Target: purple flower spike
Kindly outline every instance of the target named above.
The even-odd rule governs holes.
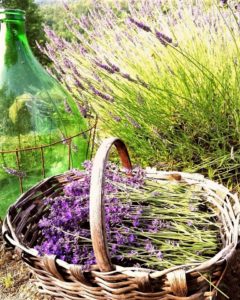
[[[131,250],[129,253],[129,257],[135,256],[139,254],[138,253],[136,250]]]
[[[118,122],[122,122],[120,121],[122,120],[120,116],[115,115],[111,112],[109,112],[110,116],[112,117],[114,121]]]
[[[66,99],[64,99],[64,103],[65,111],[70,114],[72,113],[72,110],[68,103]]]
[[[151,254],[153,254],[155,251],[155,249],[151,242],[151,241],[148,240],[145,246],[145,250]]]
[[[90,88],[94,94],[98,96],[107,101],[112,102],[114,101],[113,97],[107,94],[105,94],[98,90],[94,87],[91,85],[90,84]]]
[[[67,145],[68,143],[67,139],[60,131],[60,135],[62,143],[62,144]]]
[[[166,46],[169,44],[172,44],[173,41],[172,38],[171,38],[164,34],[156,30],[155,32],[156,36],[163,45]]]
[[[130,234],[128,238],[129,242],[132,243],[135,241],[135,236],[132,234]]]
[[[3,166],[4,171],[9,174],[15,176],[22,178],[26,176],[26,172],[18,170],[11,168],[5,167]]]
[[[134,24],[139,28],[147,32],[151,32],[152,31],[150,27],[141,22],[137,21],[132,18],[129,18],[130,22]]]
[[[121,122],[121,117],[117,116],[113,116],[113,119],[117,122]]]
[[[160,251],[159,250],[156,254],[156,257],[161,260],[163,259],[163,253]]]
[[[115,73],[115,69],[114,69],[111,67],[105,64],[103,64],[97,61],[95,61],[95,64],[99,67],[103,69],[108,72],[108,73],[113,74]]]
[[[115,71],[113,72],[120,72],[120,68],[114,64],[112,63],[107,59],[106,60],[108,64],[112,69],[113,70]]]
[[[83,90],[85,90],[85,89],[82,83],[76,78],[75,79],[75,85],[79,88]]]
[[[78,102],[77,101],[77,106],[80,112],[85,119],[88,115],[89,109],[86,105],[82,105]]]
[[[121,73],[121,76],[126,79],[132,82],[138,82],[129,75],[131,74],[126,73]]]
[[[66,68],[71,69],[73,64],[72,63],[69,59],[65,57],[63,60],[63,63]]]

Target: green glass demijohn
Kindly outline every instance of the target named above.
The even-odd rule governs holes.
[[[4,216],[7,208],[20,194],[45,177],[58,174],[70,168],[80,167],[82,162],[86,159],[88,143],[87,126],[87,122],[82,116],[77,105],[56,80],[47,73],[34,56],[29,46],[25,31],[25,14],[23,10],[0,9],[0,217]]]

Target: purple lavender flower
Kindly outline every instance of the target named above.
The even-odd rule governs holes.
[[[64,66],[69,69],[71,69],[73,65],[73,64],[68,58],[64,57],[63,62]]]
[[[114,72],[120,72],[120,68],[111,62],[107,59],[106,60],[106,61],[110,67],[111,67]]]
[[[134,215],[132,219],[132,223],[135,228],[139,227],[140,224],[139,217],[138,215]]]
[[[122,118],[121,120],[121,117],[115,115],[114,117],[113,115],[113,119],[117,122],[121,122]]]
[[[128,237],[128,241],[131,243],[133,243],[136,239],[135,235],[134,234],[130,234]]]
[[[85,90],[84,86],[83,85],[79,80],[78,78],[74,78],[75,85],[79,88],[83,90]]]
[[[134,250],[131,250],[129,253],[129,257],[137,256],[138,255],[138,251]]]
[[[156,30],[155,32],[156,36],[163,45],[166,46],[169,44],[172,44],[173,41],[172,38],[171,38],[164,34]]]
[[[132,82],[133,82],[137,83],[138,82],[129,75],[131,74],[125,73],[120,73],[122,77]]]
[[[26,176],[26,172],[19,170],[18,170],[11,168],[3,166],[4,167],[2,167],[5,172],[11,175],[16,176],[22,178]]]
[[[112,102],[114,101],[113,97],[107,94],[105,94],[98,90],[94,87],[91,85],[90,84],[90,88],[94,94],[98,96],[107,101]]]
[[[137,27],[147,32],[151,32],[152,31],[151,28],[147,25],[139,21],[134,20],[131,16],[129,19],[131,23],[135,24]]]
[[[134,127],[138,129],[142,128],[141,127],[141,125],[132,118],[133,117],[127,116],[127,119],[133,126]]]
[[[74,77],[77,78],[81,77],[81,76],[78,70],[75,65],[71,65],[73,66],[71,68],[74,74]]]
[[[122,118],[119,116],[115,115],[111,112],[109,112],[110,116],[112,117],[114,121],[119,122],[121,122]]]
[[[108,73],[113,74],[116,72],[115,69],[105,64],[99,62],[95,60],[95,64],[99,67],[103,69],[108,72]]]
[[[45,26],[44,28],[45,32],[49,38],[55,39],[56,35],[54,31],[49,28],[51,27]]]
[[[163,259],[163,254],[160,250],[156,253],[156,257],[161,260]]]
[[[117,252],[117,245],[116,244],[112,244],[111,248],[111,252],[112,254],[116,254]]]
[[[65,111],[70,114],[72,114],[72,110],[66,99],[64,99],[64,103]]]
[[[87,30],[88,30],[88,29],[90,25],[90,23],[88,17],[86,15],[82,15],[80,19],[80,24],[82,28],[82,29]]]
[[[116,240],[117,245],[124,245],[126,240],[125,239],[125,238],[121,233],[117,232],[115,236],[114,237],[115,241]]]
[[[82,184],[82,181],[78,182],[79,181],[74,181],[65,186],[64,191],[67,196],[83,196],[83,195],[87,196],[89,192],[89,186],[87,189],[86,186]],[[88,183],[89,185],[89,180]]]
[[[68,144],[68,140],[67,139],[61,131],[60,134],[62,144],[67,145]]]
[[[155,249],[153,245],[150,240],[148,240],[145,245],[145,250],[151,254],[153,254],[155,251]]]
[[[87,161],[83,162],[82,166],[88,171],[90,172],[92,168],[92,162],[89,160],[85,160]]]
[[[76,102],[77,104],[77,106],[80,112],[85,119],[88,115],[89,111],[89,108],[86,103],[85,105],[78,102]]]

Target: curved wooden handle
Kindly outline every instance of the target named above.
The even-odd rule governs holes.
[[[132,167],[128,151],[124,143],[120,139],[116,137],[112,137],[105,140],[101,145],[97,152],[93,162],[91,177],[90,190],[90,222],[91,236],[93,248],[97,263],[101,271],[106,272],[113,270],[113,266],[112,266],[108,248],[107,245],[106,231],[105,220],[105,212],[103,199],[104,193],[104,175],[106,164],[108,160],[109,152],[112,146],[115,145],[117,149],[119,155],[123,166],[128,169],[132,171]]]

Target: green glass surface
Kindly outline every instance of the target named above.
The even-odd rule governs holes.
[[[25,15],[23,10],[0,9],[0,152],[0,217],[4,216],[9,205],[15,201],[22,191],[26,191],[30,187],[45,177],[61,173],[69,168],[79,167],[86,158],[88,139],[86,133],[71,139],[71,143],[59,141],[72,137],[87,129],[87,123],[82,116],[76,104],[56,80],[47,73],[34,56],[29,46],[25,31]],[[24,176],[17,176],[24,173]],[[25,150],[29,148],[33,150]]]

